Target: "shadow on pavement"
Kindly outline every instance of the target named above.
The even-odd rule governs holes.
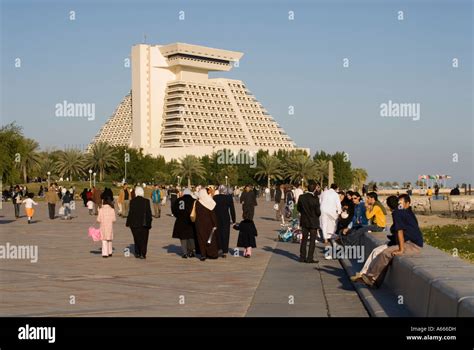
[[[299,256],[288,251],[282,249],[269,247],[270,246],[266,246],[262,248],[262,250],[276,254],[284,256],[292,260],[298,260],[299,258]]]
[[[167,250],[167,253],[175,253],[177,255],[181,256],[182,254],[181,247],[173,244],[171,244],[169,245],[161,247]]]

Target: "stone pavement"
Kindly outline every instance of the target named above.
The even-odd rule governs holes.
[[[95,223],[96,217],[89,216],[86,208],[79,205],[71,221],[48,220],[46,203],[42,203],[37,207],[33,225],[28,225],[22,208],[22,218],[15,221],[11,202],[4,203],[0,213],[0,245],[38,245],[38,262],[32,263],[28,260],[0,259],[0,316],[239,316],[367,316],[367,312],[338,261],[326,261],[319,250],[320,264],[302,264],[297,262],[298,244],[279,243],[275,240],[279,224],[274,219],[272,204],[259,200],[255,218],[258,231],[257,246],[251,259],[229,256],[225,259],[201,261],[197,259],[181,259],[179,241],[171,238],[171,234],[174,218],[170,216],[169,205],[165,206],[160,219],[154,219],[149,242],[149,252],[145,261],[123,253],[133,242],[132,236],[122,217],[115,223],[114,257],[101,259],[100,242],[93,242],[87,235],[87,228]],[[231,230],[231,248],[237,243],[237,231]],[[241,206],[236,204],[237,216],[241,216]]]

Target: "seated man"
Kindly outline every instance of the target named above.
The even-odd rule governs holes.
[[[370,264],[366,272],[361,275],[363,282],[369,286],[376,286],[382,283],[381,277],[391,261],[393,257],[403,255],[410,255],[419,254],[423,245],[423,235],[419,228],[418,222],[410,206],[410,198],[406,193],[399,196],[399,207],[401,210],[392,211],[394,223],[393,229],[395,233],[395,240],[396,244],[388,247],[381,252]]]
[[[341,238],[342,243],[346,245],[361,245],[361,240],[365,233],[370,232],[380,232],[385,229],[386,221],[386,210],[382,203],[378,201],[378,197],[375,192],[371,192],[367,194],[366,209],[365,214],[367,219],[371,220],[372,224],[367,226],[363,226],[355,231],[351,231],[342,235]]]
[[[386,201],[387,205],[392,213],[392,217],[393,223],[390,229],[391,234],[386,237],[390,240],[385,244],[383,244],[373,249],[360,272],[358,272],[353,276],[351,276],[351,280],[354,282],[362,280],[362,274],[366,274],[369,267],[372,261],[389,246],[396,245],[395,237],[397,232],[395,230],[396,225],[395,220],[397,216],[394,212],[402,209],[399,209],[399,197],[392,195],[387,198]]]

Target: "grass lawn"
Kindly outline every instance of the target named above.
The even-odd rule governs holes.
[[[460,226],[456,225],[436,226],[430,227],[423,229],[423,233],[425,242],[437,248],[452,254],[457,248],[457,253],[460,258],[470,261],[472,264],[474,261],[474,224]]]

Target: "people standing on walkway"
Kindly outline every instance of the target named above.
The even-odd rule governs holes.
[[[160,218],[161,214],[161,192],[159,186],[156,184],[155,183],[153,191],[151,193],[151,198],[153,206],[154,217],[156,218]]]
[[[25,205],[25,211],[27,216],[28,224],[31,224],[31,221],[33,217],[35,211],[33,207],[33,205],[39,205],[33,199],[34,195],[33,193],[29,193],[28,192],[27,197],[23,202]]]
[[[70,220],[71,218],[71,203],[73,199],[71,193],[67,190],[64,187],[62,191],[64,192],[64,193],[62,197],[62,204],[64,208],[64,214],[63,219]]]
[[[171,208],[177,200],[178,196],[178,192],[179,192],[177,188],[173,186],[173,188],[172,186],[169,192],[170,204]]]
[[[98,215],[98,209],[101,207],[102,203],[102,197],[101,199],[102,191],[94,186],[93,185],[92,194],[94,205],[94,215]]]
[[[252,191],[251,186],[247,184],[244,189],[244,192],[241,194],[240,199],[240,203],[242,204],[243,218],[246,219],[253,220],[254,216],[255,206],[257,206],[257,202],[255,193],[256,192]]]
[[[83,201],[84,207],[87,207],[87,203],[88,199],[87,197],[88,189],[86,188],[85,187],[81,193],[81,198]]]
[[[180,240],[182,251],[182,258],[190,258],[195,257],[195,241],[196,237],[195,226],[190,217],[195,200],[192,196],[192,192],[188,187],[183,191],[183,195],[175,202],[171,208],[172,213],[176,220],[173,229],[172,237]]]
[[[268,187],[266,187],[264,191],[265,193],[265,198],[266,202],[269,202],[271,199],[270,192],[270,188]]]
[[[276,189],[274,199],[275,200],[276,218],[277,221],[282,221],[282,224],[284,224],[284,216],[283,212],[284,208],[284,186],[281,184],[279,184]]]
[[[258,234],[256,227],[253,220],[248,219],[244,219],[239,223],[234,225],[233,228],[239,231],[237,246],[239,248],[244,248],[243,257],[250,258],[252,254],[252,248],[256,248],[256,238]]]
[[[218,190],[219,194],[215,195],[213,198],[216,203],[214,210],[217,218],[217,233],[219,237],[219,253],[221,257],[225,258],[229,250],[230,226],[236,222],[236,216],[235,209],[232,197],[229,193],[228,188],[223,185],[219,185]]]
[[[420,253],[423,246],[423,235],[419,227],[418,222],[410,206],[410,197],[406,194],[399,196],[399,206],[404,209],[394,211],[394,224],[393,231],[396,232],[395,237],[396,244],[388,247],[379,254],[370,264],[366,273],[361,275],[364,283],[370,286],[379,286],[382,282],[385,271],[394,257],[404,255],[415,255]]]
[[[217,230],[217,219],[214,210],[216,203],[208,193],[206,189],[202,188],[198,194],[198,200],[195,204],[195,210],[196,216],[195,223],[196,231],[200,254],[201,255],[200,260],[203,261],[208,258],[217,259],[219,246],[218,242],[219,238],[215,231]]]
[[[15,217],[16,219],[20,218],[20,206],[22,202],[22,196],[20,188],[18,185],[16,185],[13,192],[12,193],[11,198],[12,196],[12,202],[14,207]]]
[[[293,191],[294,197],[294,202],[295,206],[297,205],[299,198],[299,196],[303,194],[304,192],[301,184],[299,182],[296,187]]]
[[[53,185],[51,185],[45,195],[48,207],[49,218],[52,220],[55,218],[55,210],[56,204],[58,201],[58,196],[55,189]]]
[[[308,189],[304,194],[300,195],[297,204],[297,211],[301,214],[300,223],[302,230],[302,237],[300,249],[300,255],[299,262],[314,263],[318,262],[318,260],[314,259],[314,255],[316,244],[316,240],[320,226],[320,214],[321,216],[319,199],[315,196],[314,192],[316,188],[316,184],[313,182],[308,183]],[[307,255],[307,251],[308,237],[309,239],[309,250]]]
[[[103,199],[101,208],[98,211],[98,215],[97,220],[100,224],[100,229],[102,244],[102,257],[104,258],[111,257],[113,253],[112,240],[113,242],[113,224],[116,220],[116,218],[113,201],[113,197],[108,196]]]
[[[119,207],[119,215],[123,217],[127,217],[128,215],[129,207],[131,198],[131,194],[128,188],[128,184],[124,182],[123,188],[120,190],[118,199]]]
[[[126,222],[126,226],[130,228],[132,232],[134,240],[135,254],[136,258],[146,259],[149,235],[149,231],[152,226],[152,216],[150,202],[149,200],[144,198],[144,189],[138,186],[134,189],[135,197],[130,201],[130,205]]]
[[[338,193],[336,192],[338,188],[336,184],[331,184],[330,188],[324,191],[323,192],[320,197],[320,212],[321,210],[320,222],[322,233],[325,245],[329,245],[329,240],[332,239],[336,231],[337,224],[337,220],[342,211],[340,199]],[[330,258],[328,254],[325,258]]]

